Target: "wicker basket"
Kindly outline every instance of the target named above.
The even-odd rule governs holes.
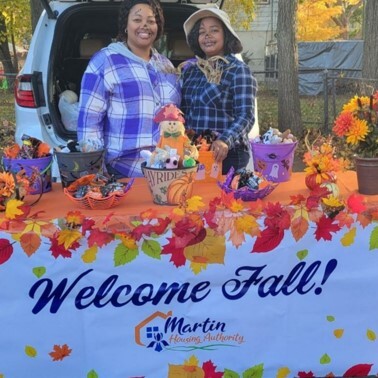
[[[268,185],[261,189],[255,190],[245,187],[235,190],[230,187],[233,178],[234,172],[234,168],[231,168],[227,174],[224,182],[222,183],[218,181],[217,183],[220,188],[227,194],[232,193],[235,199],[240,199],[244,201],[255,201],[258,199],[262,199],[270,194],[278,185],[278,183],[273,183],[269,182]]]
[[[115,192],[108,196],[103,198],[97,198],[93,197],[89,192],[84,196],[80,198],[73,197],[75,192],[70,191],[66,188],[64,188],[64,193],[66,197],[81,208],[86,209],[99,210],[103,210],[111,208],[117,206],[121,201],[121,200],[125,198],[127,193],[131,187],[134,181],[132,178],[124,188],[122,193]]]

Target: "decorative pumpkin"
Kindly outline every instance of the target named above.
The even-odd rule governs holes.
[[[306,175],[305,179],[305,183],[308,189],[313,190],[314,190],[316,186],[320,185],[327,182],[336,182],[336,175],[332,172],[325,172],[321,173],[313,173]]]
[[[167,189],[167,202],[172,205],[181,203],[183,197],[188,198],[190,197],[192,192],[194,179],[193,178],[193,172],[192,172],[178,178],[170,183]]]
[[[327,183],[323,183],[319,186],[325,188],[330,192],[329,196],[339,197],[340,193],[340,190],[338,186],[335,182],[325,182]]]

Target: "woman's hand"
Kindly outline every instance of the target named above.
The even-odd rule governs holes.
[[[229,149],[228,145],[224,142],[220,140],[214,140],[216,141],[212,142],[211,150],[213,151],[215,161],[220,163],[221,162],[226,158],[228,153]]]

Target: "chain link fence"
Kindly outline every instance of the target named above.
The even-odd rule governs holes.
[[[302,120],[303,124],[306,128],[318,128],[324,133],[330,133],[334,120],[346,102],[355,95],[368,95],[372,94],[374,90],[378,88],[378,81],[368,80],[353,76],[360,76],[360,71],[356,70],[345,70],[341,71],[329,69],[327,70],[312,70],[300,71],[300,76],[312,75],[317,74],[321,82],[316,83],[321,89],[320,93],[315,95],[300,95]],[[278,100],[277,86],[278,80],[276,71],[272,70],[268,71],[254,72],[259,84],[258,101],[258,117],[261,130],[265,130],[271,127],[276,127],[278,123]],[[14,100],[12,84],[14,81],[15,75],[0,74],[0,122],[5,123],[12,127],[15,121],[14,112]]]
[[[322,69],[310,69],[299,71],[299,78],[306,82],[306,76],[317,76],[319,81],[314,84],[320,88],[318,95],[304,94],[300,94],[301,112],[303,125],[308,128],[318,128],[324,133],[330,133],[335,119],[342,109],[343,105],[356,95],[363,95],[370,96],[374,91],[378,89],[378,80],[370,80],[361,78],[361,71],[353,69],[348,70]],[[254,72],[259,84],[258,100],[260,128],[264,129],[277,123],[277,119],[269,115],[269,109],[275,109],[278,118],[277,102],[278,72],[274,70]],[[266,123],[266,116],[268,116],[268,123]]]

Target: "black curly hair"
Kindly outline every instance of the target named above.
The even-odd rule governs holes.
[[[156,41],[161,37],[164,31],[164,24],[165,22],[162,8],[158,0],[124,0],[120,6],[118,20],[118,31],[117,40],[123,42],[127,40],[127,36],[126,31],[128,19],[129,14],[132,7],[137,4],[145,4],[149,5],[152,9],[155,16],[158,29],[157,34]]]
[[[233,54],[241,53],[243,51],[243,47],[241,43],[226,27],[223,22],[221,22],[224,33],[224,54],[227,55],[232,53]],[[194,25],[189,33],[187,38],[189,47],[190,47],[194,54],[202,58],[207,57],[200,47],[198,40],[199,36],[199,32],[200,26],[202,19],[199,19]]]

